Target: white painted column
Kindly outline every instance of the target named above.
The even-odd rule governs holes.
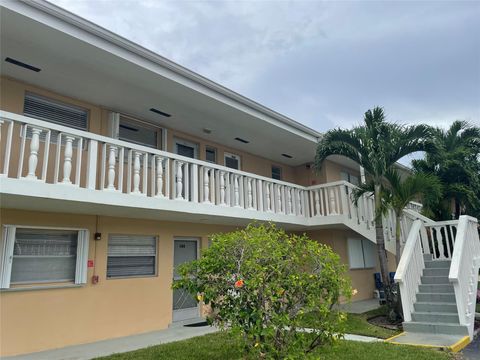
[[[182,167],[183,163],[179,161],[177,161],[176,164],[176,199],[183,199],[182,193],[183,187],[183,178]]]
[[[133,171],[133,191],[132,193],[137,195],[141,194],[139,186],[140,184],[140,167],[141,167],[140,163],[140,159],[142,155],[142,153],[138,151],[134,151]]]
[[[73,142],[75,138],[67,135],[66,138],[65,136],[66,142],[64,152],[63,178],[62,183],[65,184],[71,184],[71,179],[70,181],[71,175],[72,164],[73,146]],[[60,144],[56,145],[60,147]]]
[[[163,158],[157,155],[156,160],[156,197],[164,197],[163,192]]]
[[[107,183],[107,190],[111,191],[116,190],[115,187],[114,183],[115,179],[115,173],[116,157],[117,147],[113,145],[110,145],[109,148],[108,164]]]
[[[30,144],[30,153],[28,161],[28,170],[27,177],[25,177],[29,179],[36,180],[37,178],[36,174],[36,170],[38,163],[39,138],[42,131],[40,128],[32,128],[32,138]]]

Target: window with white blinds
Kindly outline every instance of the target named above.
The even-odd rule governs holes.
[[[24,115],[38,119],[82,130],[87,130],[88,126],[88,110],[79,107],[54,100],[45,97],[30,93],[26,93],[24,101]]]
[[[109,236],[108,248],[107,271],[107,278],[133,277],[146,276],[152,276],[156,275],[157,238],[155,236],[133,235],[123,235],[113,234]]]
[[[74,282],[78,284],[86,283],[86,266],[88,254],[88,244],[89,238],[87,230],[71,230],[44,228],[30,228],[7,225],[4,229],[1,249],[0,288],[9,288],[11,284],[28,284],[62,282]]]

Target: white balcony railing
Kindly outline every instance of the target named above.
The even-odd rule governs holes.
[[[323,225],[328,218],[340,223],[345,222],[369,232],[374,228],[374,202],[372,196],[366,195],[359,199],[358,206],[354,205],[352,194],[355,186],[347,182],[341,181],[310,187],[306,187],[253,174],[111,138],[11,113],[0,111],[0,176],[98,191],[114,194],[119,193],[139,197],[151,198],[158,202],[167,201],[195,203],[212,206],[248,210],[248,218],[255,218],[254,212],[269,214],[274,222],[277,215],[294,219],[293,222],[304,225]]]

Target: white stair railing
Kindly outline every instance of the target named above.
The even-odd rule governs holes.
[[[408,237],[399,263],[394,277],[395,281],[399,283],[403,312],[405,321],[411,321],[411,315],[414,309],[413,306],[416,300],[416,295],[421,281],[421,277],[425,266],[422,248],[422,230],[423,224],[421,220],[415,220],[412,226]]]
[[[470,339],[473,339],[473,333],[479,268],[480,262],[480,244],[477,219],[466,215],[460,216],[449,275],[449,280],[454,286],[455,295],[460,324],[467,326]]]

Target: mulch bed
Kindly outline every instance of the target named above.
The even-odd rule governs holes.
[[[392,324],[393,323],[390,323],[385,315],[380,315],[370,318],[366,319],[370,324],[392,330],[402,330],[401,322]]]

